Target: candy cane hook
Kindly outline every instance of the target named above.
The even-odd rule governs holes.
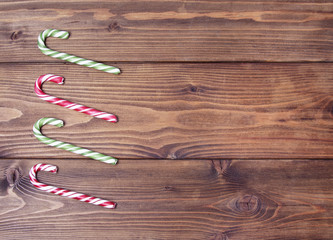
[[[72,55],[65,53],[59,52],[51,49],[47,47],[45,42],[47,37],[54,37],[62,39],[68,39],[70,33],[66,31],[62,31],[54,29],[47,29],[40,33],[40,34],[38,38],[38,48],[46,55],[59,59],[64,60],[81,65],[99,70],[106,72],[115,74],[119,74],[121,70],[117,68],[112,66],[106,65],[102,63],[97,62]]]
[[[62,84],[64,83],[64,79],[63,77],[50,74],[40,76],[35,83],[34,90],[38,97],[42,98],[41,99],[51,103],[86,114],[94,117],[103,119],[110,122],[117,122],[117,117],[113,114],[100,111],[93,108],[91,108],[71,102],[66,100],[49,95],[43,92],[42,88],[42,84],[47,81],[56,82],[54,83]]]
[[[106,208],[114,208],[116,207],[116,203],[106,200],[87,195],[64,189],[44,184],[38,181],[37,176],[37,172],[40,171],[44,171],[49,172],[56,173],[58,170],[57,166],[39,163],[32,167],[29,173],[30,178],[30,182],[36,187],[41,190],[58,195],[67,197],[69,198],[78,200],[84,202],[90,203],[96,205],[102,206]]]
[[[56,127],[61,127],[65,124],[64,123],[63,121],[55,118],[41,118],[34,124],[33,128],[33,132],[36,138],[40,141],[50,146],[51,146],[72,152],[96,160],[106,163],[115,165],[116,164],[118,160],[116,158],[102,154],[98,152],[91,151],[91,150],[79,147],[76,146],[69,143],[64,142],[52,139],[47,137],[43,135],[41,131],[41,127],[48,124],[49,125],[58,126]]]

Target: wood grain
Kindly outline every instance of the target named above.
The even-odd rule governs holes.
[[[116,76],[74,65],[64,64],[45,64],[41,65],[21,64],[0,64],[0,74],[5,78],[0,87],[0,128],[2,129],[0,141],[0,157],[5,158],[78,158],[75,154],[47,146],[35,139],[32,133],[32,126],[40,117],[55,117],[64,120],[66,124],[64,128],[45,127],[43,132],[46,136],[71,143],[120,158],[167,158],[172,159],[205,158],[331,158],[333,154],[333,123],[332,119],[333,99],[333,64],[174,64],[120,64],[124,74]],[[50,94],[118,115],[119,122],[114,124],[66,109],[40,100],[33,91],[34,82],[39,74],[53,73],[65,76],[66,80],[63,86],[52,83],[45,83],[44,91]]]
[[[333,61],[332,36],[333,2],[324,0],[316,1],[307,0],[295,1],[267,1],[263,0],[255,1],[250,0],[234,1],[227,0],[215,1],[114,1],[85,0],[75,1],[33,1],[1,1],[0,6],[0,47],[1,51],[0,62],[61,62],[43,55],[37,48],[37,35],[46,28],[55,28],[71,31],[70,40],[49,39],[48,44],[51,48],[100,61],[180,61],[184,62],[195,61],[205,62],[220,61],[271,61],[278,62],[301,61]]]
[[[201,0],[197,1],[129,0],[80,0],[10,1],[0,1],[0,239],[144,239],[271,240],[331,240],[333,235],[333,160],[333,134],[333,2],[325,0],[256,0]],[[121,67],[122,74],[116,76],[72,64],[43,55],[37,48],[37,35],[47,27],[71,31],[69,40],[49,38],[46,44],[51,48]],[[40,117],[56,117],[64,120],[66,124],[63,128],[46,126],[42,131],[48,136],[120,158],[116,166],[101,163],[40,143],[32,134],[32,126]],[[50,104],[39,99],[32,89],[37,77],[47,73],[59,74],[66,78],[64,86],[46,82],[44,89],[49,94],[115,114],[119,117],[119,122],[114,124]],[[58,174],[39,172],[38,178],[42,182],[118,202],[115,211],[39,191],[30,184],[28,174],[31,167],[40,162],[58,165]]]
[[[5,207],[0,209],[0,235],[6,239],[46,239],[71,239],[75,238],[94,239],[257,239],[330,239],[333,233],[332,161],[310,161],[300,160],[262,161],[255,160],[213,161],[207,160],[177,161],[121,160],[117,166],[107,166],[87,160],[44,160],[0,160],[0,169],[1,177],[0,184],[0,204]],[[39,172],[38,177],[41,182],[110,199],[119,203],[114,211],[43,192],[33,187],[30,183],[27,175],[30,168],[39,161],[59,166],[58,174]]]

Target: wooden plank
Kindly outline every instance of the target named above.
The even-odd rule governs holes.
[[[83,1],[55,1],[50,0],[44,1],[31,0],[33,1],[1,1],[0,6],[0,47],[1,51],[0,62],[61,62],[43,55],[38,49],[36,44],[38,34],[45,29],[52,27],[71,32],[70,40],[49,39],[47,44],[54,49],[71,53],[80,56],[100,61],[218,61],[333,61],[332,34],[333,2],[324,0],[316,1],[309,0],[285,1],[248,0],[236,1],[225,0],[217,1],[145,1],[102,1],[97,0]]]
[[[36,140],[32,133],[32,126],[40,117],[55,117],[64,120],[66,124],[64,128],[45,127],[44,134],[49,137],[68,142],[120,158],[167,158],[171,159],[214,158],[333,158],[333,123],[332,118],[333,64],[178,64],[174,64],[120,64],[124,74],[116,76],[74,65],[62,64],[15,64],[0,64],[0,73],[2,77],[0,88],[0,157],[5,158],[78,158],[75,154],[47,146]],[[45,83],[44,92],[105,111],[115,113],[119,118],[119,122],[114,124],[47,103],[39,99],[33,91],[34,80],[41,74],[53,73],[66,76],[66,83],[62,86],[51,83]]]
[[[71,239],[75,238],[94,239],[138,239],[292,239],[331,239],[333,232],[333,209],[332,180],[333,161],[314,161],[296,160],[266,161],[250,160],[216,161],[205,160],[191,161],[176,161],[122,160],[116,167],[87,160],[44,160],[0,160],[0,167],[0,201],[1,205],[0,216],[0,235],[5,239],[47,239]],[[43,192],[33,187],[29,181],[28,170],[39,161],[59,166],[58,174],[39,172],[38,177],[41,182],[78,191],[116,201],[118,204],[116,209],[112,210]]]

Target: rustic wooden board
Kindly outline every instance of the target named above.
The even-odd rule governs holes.
[[[281,240],[310,239],[331,240],[333,235],[333,161],[325,159],[333,159],[333,24],[333,1],[321,0],[257,0],[184,1],[130,0],[5,1],[0,3],[0,239],[154,239]],[[104,164],[40,143],[32,134],[32,124],[41,117],[56,117],[64,120],[66,124],[64,128],[44,127],[45,135],[120,158],[116,166]],[[69,40],[49,38],[46,43],[52,48],[120,67],[123,73],[117,76],[75,65],[43,55],[37,48],[37,35],[47,27],[71,31]],[[65,76],[66,80],[64,87],[46,82],[44,89],[47,93],[116,114],[120,121],[114,124],[50,104],[39,99],[33,91],[34,82],[40,74],[52,73]],[[29,183],[28,172],[33,165],[40,162],[54,164],[60,169],[58,174],[39,172],[38,177],[42,182],[118,202],[117,209],[111,210],[42,192]]]
[[[331,158],[333,154],[333,123],[332,118],[333,64],[178,64],[174,64],[120,64],[123,74],[116,76],[72,64],[45,64],[41,65],[21,64],[0,64],[0,73],[3,79],[0,88],[0,127],[2,131],[0,141],[0,157],[5,158],[78,158],[75,154],[47,146],[36,139],[32,133],[32,126],[40,117],[57,117],[67,122],[64,128],[45,127],[44,134],[49,137],[68,142],[121,158],[168,158],[173,159],[198,158]],[[66,109],[40,100],[33,91],[34,80],[41,74],[52,73],[66,76],[64,86],[45,82],[44,91],[50,94],[105,111],[112,112],[119,116],[119,122],[114,124]]]
[[[333,61],[332,36],[333,2],[324,0],[314,1],[307,0],[287,1],[244,0],[240,1],[223,0],[219,1],[125,1],[102,1],[96,0],[82,1],[39,1],[1,1],[0,6],[0,47],[1,51],[0,62],[51,62],[55,60],[42,54],[38,49],[36,44],[38,34],[46,28],[57,28],[63,30],[69,30],[71,34],[70,40],[49,39],[48,43],[50,47],[84,57],[102,61],[259,61]]]
[[[75,238],[92,239],[164,239],[327,239],[331,239],[333,232],[333,207],[332,180],[333,161],[312,161],[298,160],[264,161],[256,160],[212,161],[208,160],[178,161],[167,160],[153,161],[146,160],[136,161],[124,160],[113,166],[85,160],[47,160],[0,160],[0,202],[2,207],[0,211],[0,236],[5,239],[71,239]],[[41,182],[117,201],[117,209],[111,210],[42,192],[31,185],[28,178],[28,170],[39,161],[59,166],[58,174],[39,172],[38,177]]]

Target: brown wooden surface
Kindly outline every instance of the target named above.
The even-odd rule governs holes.
[[[250,0],[234,1],[227,0],[217,1],[103,1],[49,1],[10,1],[2,3],[0,7],[0,23],[2,27],[0,32],[1,48],[0,62],[51,62],[55,60],[41,54],[36,45],[37,36],[43,30],[49,28],[57,28],[63,30],[69,30],[71,34],[70,40],[49,39],[48,45],[57,50],[66,51],[76,55],[101,61],[246,61],[333,61],[332,36],[333,2],[324,0],[270,1],[263,0],[255,1]]]
[[[118,203],[116,210],[110,210],[42,192],[31,185],[27,176],[30,167],[40,161],[34,160],[9,160],[0,162],[0,172],[3,177],[0,192],[0,202],[7,207],[0,210],[0,233],[3,239],[31,238],[29,237],[70,239],[82,237],[84,239],[328,239],[332,238],[333,212],[333,196],[331,187],[333,183],[331,171],[333,166],[333,161],[277,160],[235,160],[231,161],[191,160],[184,161],[162,160],[158,161],[148,160],[123,160],[116,166],[105,165],[89,160],[46,160],[42,161],[59,166],[58,174],[40,172],[38,176],[41,182],[110,199]],[[23,176],[18,180],[12,180],[15,170]],[[14,184],[14,188],[8,187]]]
[[[168,158],[173,159],[198,158],[333,158],[333,123],[332,119],[333,99],[333,64],[209,64],[119,64],[123,72],[119,77],[70,64],[49,64],[45,65],[21,64],[0,64],[0,72],[5,80],[0,87],[1,92],[0,101],[7,104],[0,111],[0,126],[3,130],[0,142],[0,156],[4,158],[42,158],[77,158],[75,154],[41,144],[31,133],[32,126],[40,117],[55,117],[66,121],[66,126],[60,129],[55,127],[45,127],[44,134],[49,137],[68,142],[122,158]],[[65,84],[45,83],[43,89],[47,93],[118,115],[119,122],[114,124],[50,104],[38,98],[32,89],[38,74],[55,73],[66,77]]]
[[[333,1],[286,0],[192,1],[99,1],[95,0],[67,1],[32,1],[0,1],[0,239],[146,239],[287,240],[302,239],[331,240],[333,236],[333,161],[333,47]],[[71,35],[68,40],[50,38],[47,42],[49,47],[120,67],[123,73],[117,76],[75,65],[43,55],[37,48],[37,35],[47,27],[70,31]],[[32,134],[32,126],[40,117],[58,117],[67,123],[63,128],[45,127],[43,131],[45,135],[120,158],[115,167],[41,144]],[[27,173],[35,163],[49,163],[59,166],[59,174],[39,172],[38,177],[43,182],[118,202],[117,209],[110,210],[43,192],[31,186]],[[50,104],[39,99],[32,89],[37,77],[47,73],[59,74],[66,78],[64,86],[46,82],[43,89],[50,94],[105,111],[115,113],[120,121],[114,124]]]

